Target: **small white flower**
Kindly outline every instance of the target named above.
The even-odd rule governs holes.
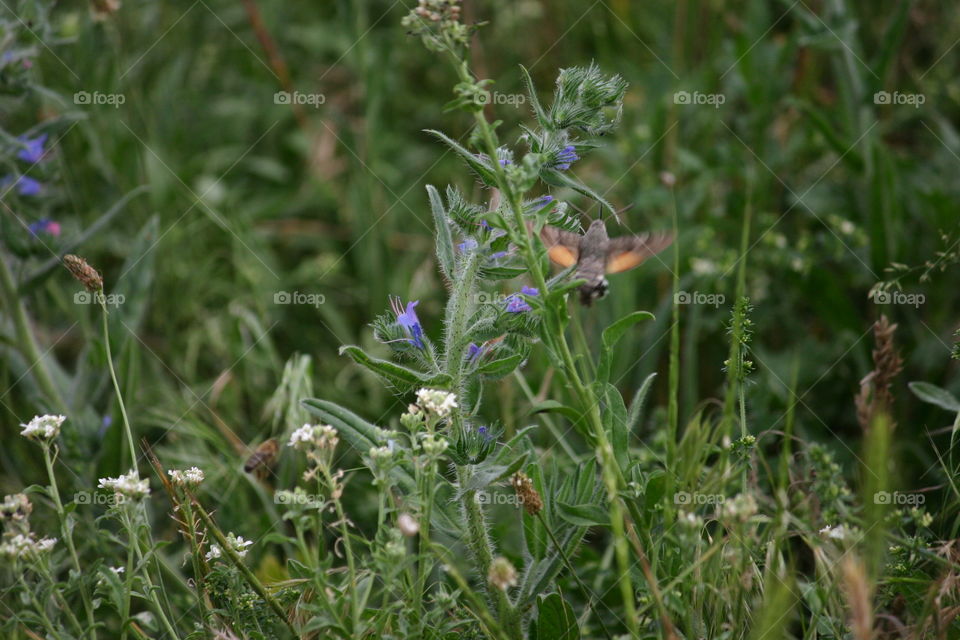
[[[19,425],[24,428],[20,435],[41,441],[49,441],[55,438],[60,432],[61,425],[67,418],[61,415],[44,415],[42,416],[35,416],[29,423]]]
[[[334,450],[338,442],[338,437],[337,432],[332,426],[326,425],[318,425],[304,424],[303,426],[295,430],[291,435],[288,445],[297,449],[309,449],[313,448]]]
[[[128,474],[120,476],[116,478],[101,478],[97,486],[100,488],[112,489],[117,495],[136,500],[143,498],[149,495],[150,491],[148,479],[139,479],[137,471],[131,470]]]
[[[245,557],[248,552],[247,546],[248,547],[254,544],[253,541],[247,540],[240,536],[235,536],[231,531],[227,536],[227,541],[232,549],[241,557]]]
[[[215,543],[212,543],[210,549],[205,555],[206,560],[209,561],[220,558],[222,554],[222,551],[219,545]]]
[[[846,540],[851,532],[842,524],[835,526],[826,526],[819,531],[820,534],[829,539],[837,540],[841,541]]]
[[[27,496],[21,492],[17,494],[9,495],[5,496],[2,504],[0,504],[0,518],[10,518],[13,520],[25,520],[30,514],[32,510],[32,506]]]
[[[0,556],[25,558],[47,552],[51,550],[56,542],[56,538],[44,538],[37,541],[31,533],[27,535],[21,534],[17,534],[0,545]]]
[[[181,485],[190,485],[195,486],[200,484],[204,479],[204,471],[195,466],[184,471],[178,470],[168,470],[168,474],[171,478],[172,484]]]
[[[125,567],[121,566],[116,566],[118,567],[110,567],[110,569],[115,575],[119,575],[123,573],[125,571]]]
[[[441,419],[447,418],[454,408],[458,407],[455,395],[446,391],[423,388],[417,391],[418,404],[427,412],[432,414]]]

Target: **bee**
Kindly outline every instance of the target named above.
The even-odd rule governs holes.
[[[672,235],[667,233],[649,233],[613,238],[609,238],[603,220],[594,220],[586,233],[582,235],[545,225],[539,234],[551,261],[563,267],[577,266],[573,278],[587,280],[579,289],[581,303],[588,307],[594,301],[605,296],[609,287],[605,274],[622,272],[640,265],[643,261],[667,248],[673,241]]]
[[[259,445],[247,460],[244,466],[244,471],[248,473],[253,473],[261,480],[265,479],[276,461],[279,450],[278,441],[274,438],[270,438]]]

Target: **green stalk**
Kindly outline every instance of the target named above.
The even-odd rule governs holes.
[[[348,568],[351,615],[353,634],[359,634],[360,618],[360,612],[358,607],[357,590],[357,574],[354,555],[347,525],[347,519],[340,500],[335,496],[337,489],[336,482],[331,473],[328,465],[320,464],[319,468],[324,477],[330,492],[339,523],[340,531],[344,541],[344,547]]]
[[[137,458],[132,431],[113,363],[110,342],[108,323],[108,314],[102,289],[95,293],[102,309],[102,321],[105,349],[107,362],[115,392],[120,409],[128,443],[132,466],[131,468],[139,474],[137,466]]]
[[[95,640],[97,636],[95,626],[92,602],[83,578],[83,574],[72,535],[72,530],[67,521],[67,517],[60,496],[53,468],[53,462],[50,455],[49,445],[44,443],[42,447],[44,461],[50,485],[50,495],[53,500],[64,542],[67,547],[73,567],[77,574],[77,578],[80,583],[79,589],[83,603],[85,613],[90,630],[91,637]]]
[[[573,388],[581,408],[589,418],[597,456],[603,467],[610,509],[616,554],[620,572],[619,581],[626,611],[628,628],[634,637],[639,637],[640,625],[634,604],[634,591],[630,572],[629,547],[625,534],[623,505],[618,492],[625,484],[622,473],[614,457],[604,429],[597,400],[592,392],[582,381],[576,368],[563,328],[563,321],[557,308],[548,304],[544,318],[546,330],[543,334],[553,336],[560,351],[564,363],[563,376]],[[546,283],[533,244],[531,232],[525,223],[522,204],[519,196],[512,188],[501,165],[496,161],[497,147],[490,125],[481,111],[476,111],[474,115],[501,192],[506,198],[514,217],[514,223],[520,242],[515,243],[521,247],[528,269],[540,291],[546,296]],[[465,64],[461,62],[458,68],[462,81],[468,82],[472,80]]]
[[[5,260],[0,255],[0,287],[6,307],[10,310],[16,333],[19,349],[26,359],[40,388],[58,411],[68,414],[68,408],[57,388],[44,361],[30,327],[28,316],[22,304],[12,275]]]
[[[62,637],[58,632],[47,615],[45,610],[37,600],[32,589],[27,585],[25,579],[23,578],[24,572],[17,567],[14,567],[14,571],[17,575],[20,583],[47,629],[51,636],[57,640],[60,640]]]

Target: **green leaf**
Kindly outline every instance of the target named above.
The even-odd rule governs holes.
[[[553,129],[552,124],[547,114],[543,108],[537,96],[535,86],[528,70],[522,64],[520,67],[524,82],[527,88],[533,111],[536,118],[541,127],[545,129]]]
[[[584,415],[573,408],[563,404],[555,400],[545,400],[533,406],[530,411],[531,415],[539,413],[558,413],[566,417],[572,422],[576,423],[582,420]]]
[[[427,185],[426,188],[436,228],[437,248],[437,255],[442,270],[447,279],[452,281],[454,274],[454,246],[448,216],[439,193],[432,185]]]
[[[606,328],[602,334],[602,349],[596,377],[598,382],[603,383],[609,381],[613,357],[613,348],[631,326],[643,320],[655,320],[653,314],[643,311],[636,311],[618,320]]]
[[[489,378],[498,379],[510,373],[520,365],[524,358],[523,354],[517,353],[504,358],[492,361],[482,364],[477,370],[478,373]]]
[[[302,405],[310,413],[318,417],[322,422],[334,427],[337,431],[339,436],[352,448],[360,454],[365,454],[373,447],[382,445],[379,429],[359,416],[335,403],[321,399],[311,398],[302,401]],[[392,474],[405,489],[414,490],[416,483],[411,473],[401,466],[393,467]]]
[[[558,512],[560,517],[571,524],[582,527],[605,526],[609,525],[609,519],[607,511],[598,505],[590,504],[570,505],[564,502],[557,501]]]
[[[558,187],[567,187],[597,202],[615,217],[618,215],[617,212],[609,202],[603,198],[600,194],[562,172],[550,169],[541,171],[541,179],[547,184]]]
[[[580,638],[580,630],[572,607],[557,593],[552,593],[544,597],[539,597],[537,605],[538,609],[538,617],[536,621],[536,631],[535,640],[576,640]]]
[[[452,150],[456,152],[487,186],[496,186],[496,178],[493,170],[475,154],[441,132],[434,130],[427,130],[425,131],[437,137],[447,144]]]
[[[615,458],[622,471],[626,472],[629,462],[629,434],[627,426],[627,410],[620,392],[614,385],[607,383],[606,388],[606,409],[603,413],[603,418],[606,430],[610,435],[610,439]]]
[[[481,490],[493,484],[511,476],[517,471],[525,465],[529,456],[529,452],[525,452],[508,465],[486,464],[482,464],[475,466],[473,472],[468,480],[460,489],[457,495],[458,500],[464,493]]]
[[[424,373],[389,361],[378,359],[368,355],[359,347],[352,345],[341,346],[340,355],[346,354],[356,362],[375,373],[393,385],[401,392],[410,390],[418,387],[427,387],[445,389],[449,388],[451,381],[450,375],[443,373]]]
[[[627,430],[631,433],[636,430],[646,398],[652,385],[652,382],[658,373],[654,372],[647,376],[647,377],[635,394],[630,405],[627,420]]]
[[[955,413],[960,413],[960,403],[954,395],[947,390],[926,382],[916,381],[907,384],[911,391],[921,400]]]

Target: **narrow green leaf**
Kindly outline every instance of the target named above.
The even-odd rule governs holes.
[[[447,213],[441,197],[436,188],[427,184],[426,188],[436,228],[436,249],[439,262],[442,270],[447,279],[452,281],[454,274],[454,246]]]
[[[909,389],[921,400],[927,403],[932,404],[951,412],[960,413],[960,403],[954,395],[947,390],[932,384],[920,381],[908,382]]]
[[[347,345],[340,348],[340,355],[346,354],[359,364],[375,373],[396,387],[398,391],[402,392],[418,387],[427,387],[447,389],[451,383],[450,375],[443,373],[424,373],[386,360],[378,359],[368,355],[359,347],[352,345]]]
[[[635,394],[630,405],[627,420],[627,430],[631,433],[635,431],[639,422],[645,401],[653,382],[658,373],[654,372],[647,376],[647,377]]]
[[[475,154],[471,152],[457,142],[441,132],[434,130],[427,130],[425,131],[437,137],[447,144],[452,150],[456,152],[487,186],[496,186],[496,181],[495,174],[492,169]]]
[[[571,524],[584,527],[601,526],[606,526],[610,523],[607,511],[598,505],[594,504],[589,504],[571,505],[557,500],[558,513],[560,517]]]
[[[478,373],[489,378],[497,379],[501,378],[510,373],[520,365],[524,358],[523,354],[517,353],[501,359],[495,360],[482,364],[477,370]]]

